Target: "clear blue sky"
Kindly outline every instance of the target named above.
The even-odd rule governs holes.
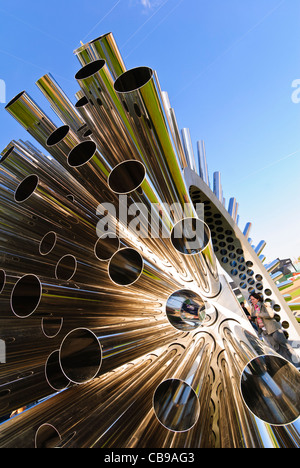
[[[228,203],[229,198],[235,196],[240,204],[240,225],[242,229],[247,221],[253,222],[252,237],[255,244],[264,239],[268,242],[265,251],[268,262],[277,257],[296,257],[300,255],[300,104],[292,103],[293,81],[300,78],[300,0],[84,0],[40,2],[33,0],[12,0],[8,1],[0,0],[0,78],[6,82],[7,101],[24,89],[37,101],[49,116],[59,123],[49,109],[49,105],[35,85],[36,80],[50,71],[72,100],[78,87],[74,77],[80,66],[72,51],[81,44],[110,31],[115,37],[128,68],[144,65],[156,69],[163,89],[168,91],[171,103],[175,110],[180,128],[190,128],[195,150],[197,140],[201,139],[205,141],[211,181],[213,171],[221,171],[224,194]],[[13,139],[31,139],[4,109],[4,104],[0,104],[0,146],[1,150]]]

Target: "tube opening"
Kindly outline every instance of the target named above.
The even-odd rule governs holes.
[[[62,318],[51,317],[45,318],[47,317],[43,317],[41,323],[41,328],[44,335],[48,338],[53,338],[57,336],[61,330],[63,325],[64,319]]]
[[[90,330],[83,328],[78,328],[67,334],[62,343],[59,352],[59,358],[62,371],[69,380],[77,384],[83,384],[89,382],[98,376],[102,362],[102,353],[101,344],[95,334]]]
[[[30,175],[23,180],[16,189],[14,198],[17,203],[22,203],[26,201],[33,194],[37,187],[39,183],[39,177],[36,175]]]
[[[57,263],[55,270],[55,276],[57,280],[66,281],[70,281],[74,276],[77,270],[77,262],[76,258],[72,255],[68,254],[61,258]]]
[[[6,104],[5,109],[7,109],[11,106],[17,101],[18,101],[21,96],[25,93],[25,91],[21,91],[23,92],[18,93],[15,97],[11,99],[7,105]]]
[[[8,157],[13,151],[15,148],[16,147],[12,146],[1,156],[0,154],[0,164],[2,164]]]
[[[240,386],[243,399],[246,405],[251,412],[265,423],[278,426],[290,424],[300,417],[300,395],[299,391],[300,385],[300,375],[295,366],[280,356],[272,355],[264,355],[251,360],[245,368],[241,376]]]
[[[6,274],[4,270],[2,268],[0,271],[0,295],[3,291],[6,283]]]
[[[63,125],[55,130],[48,138],[46,144],[49,148],[50,147],[54,146],[60,142],[66,137],[69,132],[70,128],[68,125]]]
[[[188,332],[193,331],[204,323],[206,316],[206,305],[203,299],[196,293],[190,290],[179,290],[172,294],[168,299],[166,305],[166,314],[168,319],[172,326],[181,331]]]
[[[138,67],[125,72],[116,80],[114,85],[115,91],[125,93],[133,91],[138,89],[145,85],[152,78],[153,74],[153,70],[148,67]]]
[[[47,381],[51,388],[52,388],[56,391],[61,391],[69,386],[70,382],[63,373],[60,366],[59,359],[59,349],[50,354],[46,362],[45,367],[45,376]]]
[[[68,164],[72,167],[78,167],[82,166],[91,160],[95,153],[97,148],[95,143],[91,141],[85,141],[81,143],[80,143],[71,150],[68,157]]]
[[[200,413],[200,405],[199,400],[194,390],[185,382],[178,379],[170,379],[161,383],[157,388],[154,394],[153,401],[154,412],[157,418],[162,425],[169,430],[175,432],[185,432],[191,430],[198,421]]]
[[[22,318],[26,318],[33,314],[39,306],[42,296],[42,286],[40,281],[38,277],[34,275],[29,274],[24,276],[18,280],[13,289],[11,296],[11,307],[13,312],[17,317]]]
[[[197,218],[185,218],[177,223],[173,228],[171,234],[171,241],[175,249],[180,253],[186,255],[195,255],[200,253],[206,248],[210,241],[211,237],[210,230],[206,223],[201,220]]]
[[[89,102],[87,98],[84,96],[76,102],[75,107],[78,108],[85,106]],[[80,129],[76,131],[82,130]],[[84,126],[85,128],[85,125]]]
[[[106,62],[102,59],[98,60],[96,60],[88,64],[83,67],[76,73],[75,78],[77,80],[82,80],[92,76],[101,70],[104,66]]]
[[[111,35],[112,33],[110,32],[108,33],[107,33],[98,37],[97,38],[92,40],[91,42],[90,40],[90,44],[94,44],[93,43],[98,41],[106,37]]]
[[[94,251],[95,253],[96,258],[101,261],[106,261],[108,260],[119,250],[120,246],[120,241],[118,237],[117,237],[113,234],[114,237],[109,237],[109,234],[105,234],[105,235],[98,239],[95,245]]]
[[[146,176],[146,170],[144,164],[138,161],[133,160],[129,160],[121,163],[116,166],[112,171],[109,176],[108,180],[108,184],[110,188],[114,193],[119,194],[127,194],[132,192],[136,190],[140,187],[144,180]]]
[[[122,286],[129,286],[135,283],[140,277],[143,271],[144,265],[143,259],[139,252],[133,249],[129,248],[125,248],[120,250],[113,255],[109,263],[108,269],[108,273],[111,280],[116,284]]]
[[[42,424],[44,425],[40,426],[36,432],[35,437],[35,448],[41,449],[49,449],[58,447],[62,439],[61,436],[58,431],[55,427],[49,424]]]
[[[43,237],[39,245],[39,253],[43,256],[49,255],[53,250],[56,245],[57,241],[57,235],[54,231],[50,231]]]

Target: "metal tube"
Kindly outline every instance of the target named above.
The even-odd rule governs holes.
[[[50,103],[52,108],[58,116],[65,124],[70,126],[73,130],[77,131],[85,123],[76,109],[64,92],[58,84],[50,73],[40,78],[36,83],[38,87],[43,94]]]
[[[122,57],[117,45],[114,37],[112,33],[110,32],[99,37],[82,46],[74,51],[74,53],[77,57],[79,61],[83,66],[93,61],[100,59],[104,59],[107,63],[107,65],[114,79],[118,79],[116,78],[126,71],[126,68]]]

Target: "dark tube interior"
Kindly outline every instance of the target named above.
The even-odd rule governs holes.
[[[4,155],[1,156],[0,154],[0,164],[2,164],[8,157],[13,151],[15,147],[13,146],[11,147],[6,151]]]
[[[176,250],[180,253],[187,255],[192,255],[197,254],[204,250],[210,241],[210,231],[208,226],[204,222],[197,218],[185,218],[176,224],[173,229],[171,233],[171,241]]]
[[[48,147],[54,146],[64,139],[68,133],[70,129],[70,128],[67,124],[56,129],[48,138],[46,143]]]
[[[105,261],[110,259],[118,250],[120,246],[120,242],[118,237],[101,237],[103,238],[99,238],[95,245],[95,254],[98,259],[102,261]]]
[[[144,266],[143,259],[138,251],[130,248],[126,248],[117,252],[111,259],[109,266],[109,275],[112,281],[117,284],[123,286],[128,286],[132,284],[137,281],[143,271]]]
[[[79,167],[87,163],[93,157],[95,153],[97,148],[95,143],[91,141],[86,141],[79,144],[71,150],[71,151],[68,157],[68,164],[72,167]]]
[[[103,68],[105,64],[105,60],[102,59],[91,62],[83,67],[76,73],[75,78],[75,79],[80,80],[82,80],[94,75],[94,74],[98,72]]]
[[[139,67],[127,71],[120,76],[115,82],[114,87],[117,92],[122,92],[124,93],[133,91],[138,89],[145,85],[153,76],[153,69],[146,67]]]
[[[34,192],[39,182],[39,180],[38,176],[34,175],[30,175],[23,180],[18,187],[15,193],[15,201],[19,203],[25,202]]]
[[[5,109],[7,109],[19,99],[25,92],[26,91],[21,91],[23,92],[18,93],[15,97],[11,99],[7,105],[6,104]]]
[[[6,274],[4,270],[2,268],[0,271],[0,295],[3,291],[6,283]]]
[[[62,439],[57,429],[53,426],[49,424],[43,424],[43,425],[39,427],[36,433],[35,440],[35,447],[39,449],[45,449],[56,448],[60,443]]]
[[[56,266],[55,272],[56,278],[56,279],[64,281],[69,281],[72,279],[76,272],[77,268],[77,262],[76,258],[72,255],[66,255],[59,260]]]
[[[94,379],[98,375],[102,361],[102,353],[101,344],[94,333],[87,329],[81,328],[72,331],[65,337],[61,345],[59,358],[61,367],[64,373],[68,379],[75,383],[82,384]]]
[[[84,96],[76,102],[75,107],[78,108],[85,106],[89,102],[87,98]],[[87,125],[82,126],[84,127]]]
[[[12,292],[11,299],[11,306],[13,313],[19,317],[25,318],[29,316],[34,313],[38,306],[40,302],[42,294],[42,287],[39,279],[34,275],[29,274],[24,276],[18,280]]]
[[[57,240],[57,236],[55,232],[51,231],[44,236],[40,243],[39,247],[39,251],[41,255],[45,256],[49,254],[54,248],[56,244]]]
[[[59,359],[59,350],[55,350],[48,358],[45,368],[45,374],[48,382],[51,387],[55,390],[60,391],[66,388],[70,383],[70,382],[63,373],[60,366]]]
[[[114,192],[118,194],[124,194],[132,192],[138,189],[138,188],[142,183],[146,175],[146,171],[145,167],[141,162],[133,160],[129,160],[121,163],[113,169],[109,177],[108,182],[110,189]]]

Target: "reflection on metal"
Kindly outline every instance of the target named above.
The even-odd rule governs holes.
[[[264,267],[260,259],[264,241],[253,249],[248,242],[251,223],[247,224],[243,233],[238,229],[237,201],[232,197],[226,211],[219,171],[214,174],[214,192],[210,189],[204,141],[199,141],[196,161],[188,128],[181,133],[167,93],[161,90],[157,73],[148,66],[127,70],[113,35],[109,32],[75,50],[81,66],[75,77],[80,88],[75,106],[50,74],[41,77],[36,84],[62,123],[57,126],[24,90],[7,104],[6,109],[46,151],[46,156],[30,142],[12,140],[0,155],[0,433],[0,448],[85,448],[98,447],[117,448],[300,447],[299,378],[294,364],[283,361],[276,352],[259,339],[236,299],[223,272],[235,280],[245,300],[252,291],[263,293],[272,305],[296,351],[300,336],[296,317],[299,304],[289,304],[290,296],[282,297],[275,282],[279,276],[270,277],[277,265],[277,260]]]
[[[269,424],[272,424],[277,426],[290,424],[298,419],[300,411],[300,397],[299,393],[300,381],[300,375],[296,368],[279,356],[261,356],[252,360],[243,371],[241,379],[241,392],[244,400],[250,410],[259,418]],[[287,384],[289,388],[288,394],[285,389]]]

